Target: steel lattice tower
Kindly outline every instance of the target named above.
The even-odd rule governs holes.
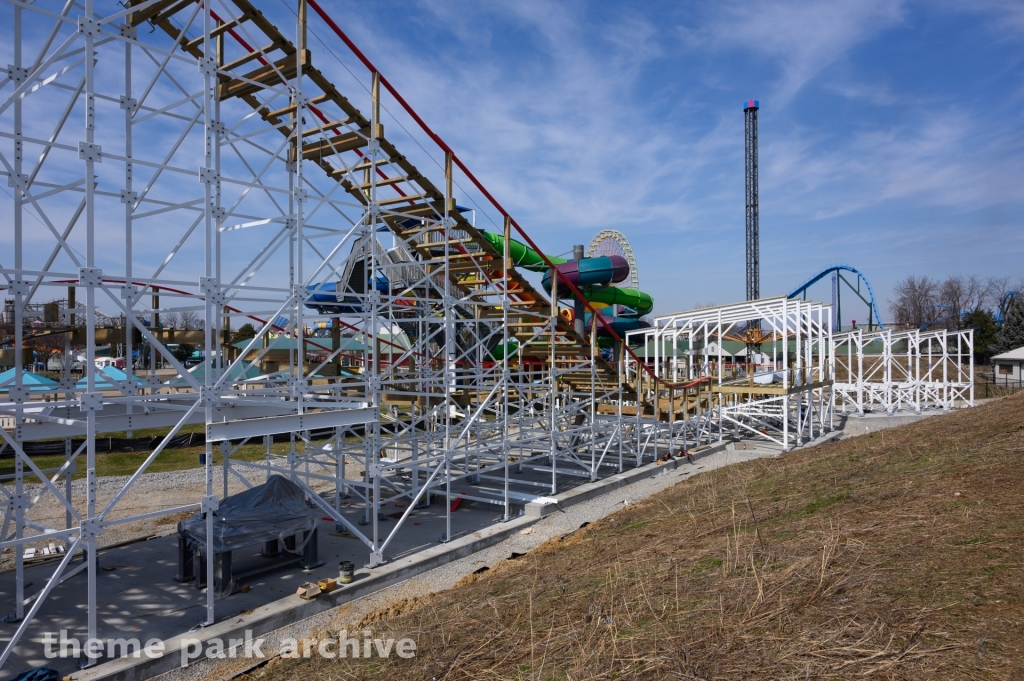
[[[758,150],[757,119],[759,100],[748,100],[744,105],[745,141],[745,195],[746,217],[746,300],[755,300],[760,298],[759,245],[758,169]]]

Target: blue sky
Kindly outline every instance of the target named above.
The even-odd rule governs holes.
[[[885,308],[893,283],[907,274],[1021,276],[1024,192],[1024,2],[904,2],[885,0],[846,2],[621,3],[523,1],[418,3],[383,0],[336,0],[329,3],[333,17],[548,252],[560,253],[604,228],[620,229],[631,239],[640,263],[642,288],[655,295],[657,313],[744,297],[743,100],[760,99],[762,294],[784,294],[827,265],[842,261],[866,272]],[[328,42],[350,69],[356,62],[332,37]],[[316,19],[313,30],[326,41],[328,29]],[[827,282],[814,292],[819,299],[829,297]]]
[[[602,229],[615,228],[629,236],[639,260],[641,288],[653,294],[658,314],[744,298],[743,106],[748,98],[760,100],[762,295],[785,294],[828,265],[844,262],[866,273],[885,316],[894,282],[908,275],[1006,277],[1024,283],[1024,4],[1021,0],[797,2],[682,2],[614,3],[530,0],[431,0],[319,0],[369,57],[548,253],[564,254]],[[311,17],[313,61],[355,105],[368,112],[368,73],[319,18]],[[100,266],[111,272],[123,270],[123,170],[109,162],[99,168],[100,188],[110,194],[97,214]],[[196,215],[187,212],[155,215],[135,225],[136,276],[156,271]],[[385,134],[435,182],[444,186],[439,152],[386,95]],[[149,119],[135,134],[147,143],[135,151],[162,163],[182,124]],[[248,263],[250,256],[278,227],[271,226],[232,236],[224,255],[226,278]],[[161,274],[181,282],[196,282],[204,242],[196,231]],[[63,132],[71,146],[48,160],[60,182],[81,176],[75,147],[82,127],[80,106]],[[100,101],[98,138],[107,152],[122,145],[123,128],[116,98]],[[160,196],[177,204],[202,197],[191,171],[160,180]],[[41,267],[54,239],[32,216],[25,236],[35,267]],[[262,0],[260,9],[292,36],[294,0]],[[173,161],[188,170],[202,164],[202,130],[196,128]],[[117,94],[124,68],[106,52],[96,74],[105,90]],[[34,96],[31,111],[62,109],[68,92],[49,88]],[[50,136],[54,117],[26,114],[26,129],[37,138]],[[485,200],[458,177],[459,204],[484,207]],[[79,201],[52,199],[52,220],[66,220]],[[170,105],[181,93],[162,80],[152,99]],[[478,226],[501,229],[496,210],[479,210]],[[199,76],[191,64],[183,64],[177,76],[196,89]],[[289,272],[277,265],[260,274],[276,286]],[[11,266],[4,253],[12,232],[0,230],[0,264]],[[242,213],[274,215],[274,206],[251,204]],[[810,295],[826,302],[831,297],[827,278]],[[844,325],[866,311],[844,303]],[[61,272],[75,272],[62,254],[54,266]],[[84,230],[77,229],[68,241],[81,250]],[[0,53],[10,62],[10,44],[0,42]],[[0,201],[10,215],[9,192]]]

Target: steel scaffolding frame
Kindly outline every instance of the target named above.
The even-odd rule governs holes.
[[[974,406],[974,375],[973,330],[894,331],[890,330],[870,332],[859,329],[833,336],[832,344],[836,367],[835,389],[844,414],[851,410],[859,416],[878,409],[890,414],[911,408],[916,414],[928,409],[950,410],[958,406]]]
[[[647,359],[656,375],[691,380],[708,380],[711,396],[699,419],[689,425],[683,436],[693,443],[700,437],[709,442],[716,428],[719,441],[723,440],[727,426],[735,435],[767,439],[787,450],[804,443],[831,429],[834,400],[832,389],[833,366],[831,352],[831,307],[814,302],[788,299],[782,296],[657,316],[653,327],[628,334],[629,341],[647,348]],[[728,340],[748,344],[745,332],[751,320],[760,320],[761,347],[771,344],[771,361],[760,365],[726,363],[722,342]],[[664,399],[666,391],[660,388],[652,399]],[[627,374],[639,368],[627,359]]]
[[[21,349],[34,307],[57,290],[85,303],[63,311],[66,338],[85,345],[85,388],[67,370],[58,388],[29,391],[20,351],[0,411],[13,425],[0,433],[15,455],[15,475],[0,489],[5,501],[0,548],[15,551],[15,633],[0,655],[2,666],[53,589],[74,574],[87,573],[85,630],[97,638],[97,554],[105,528],[189,510],[204,513],[208,529],[232,478],[251,488],[248,472],[284,475],[304,489],[311,500],[370,549],[370,566],[379,565],[414,508],[444,496],[451,538],[452,484],[469,480],[477,491],[465,498],[499,506],[505,519],[537,494],[531,483],[511,477],[512,469],[551,473],[541,492],[556,495],[567,476],[592,480],[658,456],[659,417],[647,422],[636,384],[653,396],[675,390],[696,394],[691,436],[710,440],[712,397],[705,379],[675,384],[637,364],[632,351],[617,340],[617,363],[601,359],[595,325],[581,337],[561,313],[556,292],[547,298],[515,267],[506,246],[514,230],[533,247],[533,242],[313,0],[296,0],[292,40],[247,0],[103,2],[70,0],[59,9],[6,0],[9,69],[0,83],[0,162],[12,192],[10,249],[0,260],[1,285],[14,300],[13,346]],[[182,505],[113,519],[111,513],[184,425],[205,425],[205,494]],[[105,505],[98,501],[96,435],[156,427],[169,430],[125,485]],[[95,366],[100,306],[118,311],[126,358],[142,348],[178,371],[169,390],[150,369],[127,368],[125,381],[114,381]],[[306,39],[312,8],[368,68],[347,97],[315,66]],[[443,154],[441,186],[433,184],[384,134],[384,93],[390,94]],[[173,339],[156,322],[161,313],[197,312],[204,320],[202,365],[188,372],[172,351]],[[27,596],[22,547],[41,540],[66,540],[68,549],[44,587]],[[499,213],[506,248],[497,251],[475,226],[476,212],[456,205],[455,189],[467,178]],[[343,348],[306,333],[313,323],[327,319],[360,335],[367,350],[343,371]],[[23,442],[63,437],[65,463],[43,472],[23,450]],[[67,510],[64,527],[48,527],[26,516],[48,494]],[[408,499],[408,508],[387,532],[378,522],[382,503]],[[289,339],[288,360],[269,370],[270,334]],[[230,345],[233,327],[251,319],[257,332],[240,351]],[[317,311],[310,289],[336,281],[335,302]],[[71,478],[84,460],[87,484],[84,504],[71,496]],[[254,463],[235,456],[243,444],[263,441],[267,455]],[[343,498],[363,507],[362,522],[353,522],[341,512]],[[215,623],[215,592],[208,588],[204,624]],[[272,437],[289,432],[288,453],[271,452]],[[215,481],[214,452],[222,455],[222,478]],[[559,274],[553,284],[581,294]],[[214,584],[213,560],[206,560],[207,584]],[[73,450],[71,437],[85,435],[85,443]],[[312,349],[322,356],[316,364],[305,360]]]

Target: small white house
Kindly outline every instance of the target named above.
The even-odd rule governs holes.
[[[994,376],[996,382],[1005,381],[1021,381],[1024,374],[1024,347],[1020,347],[992,357],[993,370]]]

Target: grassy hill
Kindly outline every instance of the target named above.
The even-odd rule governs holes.
[[[396,607],[366,623],[377,635],[412,636],[419,646],[415,659],[280,661],[250,674],[253,679],[604,679],[820,678],[967,679],[1024,678],[1024,394],[972,409],[774,459],[754,461],[700,475],[522,557],[504,561],[446,593]]]

